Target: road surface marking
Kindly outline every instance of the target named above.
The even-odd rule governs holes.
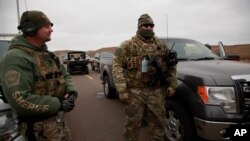
[[[104,98],[105,98],[104,92],[97,92],[95,96],[97,99]]]
[[[93,80],[93,78],[91,76],[87,75],[86,75],[89,79]]]

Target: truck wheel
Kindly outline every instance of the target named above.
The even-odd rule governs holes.
[[[185,107],[179,103],[173,100],[167,100],[166,103],[166,127],[167,131],[166,135],[167,141],[192,141],[197,140],[196,138],[196,134],[193,121],[192,120],[191,115]]]
[[[104,76],[103,85],[104,92],[105,96],[109,99],[111,99],[115,98],[115,90],[112,86],[111,88],[110,82],[108,76]]]
[[[87,65],[85,68],[85,73],[88,74],[89,74],[89,69]]]
[[[100,64],[97,68],[97,72],[100,73]]]

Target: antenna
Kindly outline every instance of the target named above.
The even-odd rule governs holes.
[[[20,13],[19,4],[19,0],[16,0],[17,10],[17,18],[18,22],[17,20],[18,24],[16,25],[19,25],[20,21]],[[19,29],[18,34],[21,34],[21,31]]]
[[[26,12],[28,10],[27,5],[27,1],[25,0],[25,4]]]
[[[17,15],[18,25],[20,23],[20,19],[19,6],[19,0],[16,0],[17,11]]]
[[[166,37],[168,41],[168,16],[166,11],[166,29],[167,37]]]

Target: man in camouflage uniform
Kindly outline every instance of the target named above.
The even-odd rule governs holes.
[[[63,65],[60,63],[58,58],[51,52],[47,50],[46,42],[51,40],[52,26],[53,25],[44,13],[40,11],[27,11],[22,14],[18,29],[22,31],[23,34],[17,36],[12,39],[10,47],[3,59],[0,66],[0,83],[7,101],[16,113],[21,124],[21,132],[28,141],[69,141],[71,138],[69,131],[65,124],[64,117],[64,113],[71,111],[74,107],[74,103],[77,96],[77,92],[71,79],[71,77],[66,71]]]
[[[169,51],[166,46],[164,42],[155,37],[153,32],[154,22],[148,14],[142,14],[138,20],[138,29],[136,35],[131,39],[124,42],[116,50],[114,59],[112,72],[115,84],[121,101],[126,104],[125,110],[127,121],[125,126],[124,141],[138,141],[139,132],[142,125],[142,120],[145,120],[151,129],[152,133],[152,141],[164,141],[165,136],[164,125],[165,114],[164,103],[166,96],[171,96],[175,93],[176,83],[176,65],[170,67],[163,58]],[[157,69],[156,67],[147,63],[154,57],[162,70],[168,70],[167,76],[164,83],[159,79],[152,85],[149,84],[150,80],[155,76]],[[169,85],[166,88],[166,82]]]

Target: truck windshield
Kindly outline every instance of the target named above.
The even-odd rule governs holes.
[[[68,57],[66,58],[70,59],[68,58],[72,59],[73,59],[73,58],[78,60],[80,58],[85,59],[86,57],[86,52],[68,52]]]
[[[163,39],[163,40],[167,45],[168,48],[173,50],[177,52],[177,58],[180,60],[204,60],[219,59],[220,57],[215,54],[209,49],[201,43],[198,42],[194,40],[184,39],[175,39],[171,38],[169,39]],[[174,44],[174,46],[172,45]],[[173,49],[172,47],[173,46]]]

